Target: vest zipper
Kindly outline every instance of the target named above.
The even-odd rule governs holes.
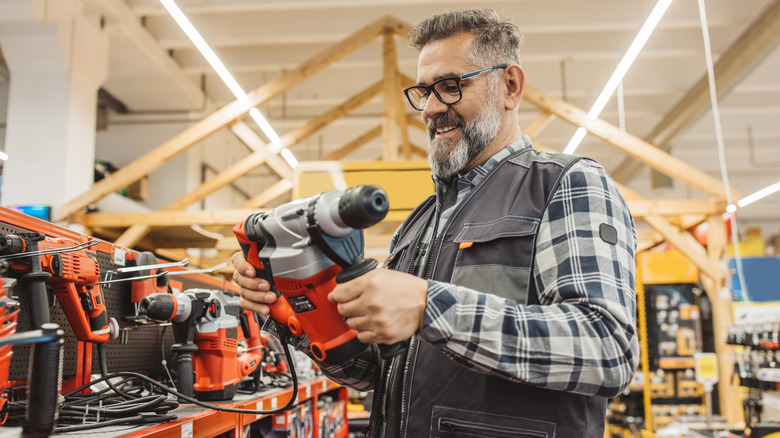
[[[404,367],[401,398],[401,424],[399,430],[399,438],[405,436],[406,422],[406,400],[408,391],[409,379],[409,372],[413,355],[414,349],[416,345],[414,335],[410,340]],[[441,211],[439,211],[435,218],[432,244],[430,245],[428,257],[424,274],[422,278],[427,280],[430,274],[433,261],[433,255],[436,249],[437,244],[439,240],[438,235],[438,227],[441,216]],[[414,269],[415,260],[419,255],[419,244],[415,249],[409,271],[411,274]]]
[[[374,393],[374,400],[372,410],[376,410],[377,413],[374,421],[372,425],[371,438],[378,438],[381,426],[384,421],[383,418],[385,390],[389,376],[390,360],[389,360],[384,360],[381,369],[379,382],[381,383]]]
[[[437,245],[439,241],[438,231],[438,227],[440,219],[440,213],[436,219],[436,223],[434,224],[433,235],[433,239],[429,249],[429,253],[427,259],[425,270],[422,278],[426,280],[430,278],[429,275],[430,275],[434,257],[433,257],[436,250]]]
[[[410,341],[409,347],[408,348],[406,360],[404,368],[401,401],[401,426],[399,430],[400,438],[405,436],[406,426],[407,426],[406,413],[407,396],[409,379],[408,377],[411,366],[412,358],[414,355],[414,349],[416,346],[415,337],[413,336]]]
[[[546,438],[550,435],[545,432],[519,428],[461,421],[450,418],[440,418],[439,429],[448,433],[450,437],[466,436],[470,437],[477,436],[524,438]]]

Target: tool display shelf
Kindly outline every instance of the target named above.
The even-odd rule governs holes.
[[[170,346],[173,342],[172,331],[165,332],[162,326],[139,326],[123,317],[132,313],[130,284],[126,282],[113,285],[104,285],[103,290],[108,315],[117,319],[121,336],[107,342],[108,371],[131,370],[145,374],[162,374],[161,359],[171,360]],[[227,413],[187,404],[173,412],[180,417],[176,421],[139,427],[122,426],[109,428],[104,427],[79,433],[57,434],[66,437],[217,437],[264,436],[255,430],[258,425],[267,426],[275,419],[266,415]],[[343,410],[330,409],[331,415],[339,414],[329,425],[338,429],[323,436],[341,438],[348,436],[346,410],[347,390],[324,378],[301,382],[298,394],[299,406],[306,411],[306,436],[320,437],[319,423],[326,411],[317,404],[327,392],[328,398],[344,404]],[[78,341],[69,325],[61,306],[56,305],[50,308],[52,322],[57,323],[64,332],[62,394],[89,381],[90,376],[100,371],[91,343]],[[29,232],[39,232],[49,237],[70,239],[77,244],[93,240],[90,236],[4,208],[0,206],[0,235]],[[99,262],[101,272],[121,266],[135,266],[139,252],[95,238],[97,243],[85,251]],[[256,410],[269,410],[284,406],[292,396],[292,388],[269,390],[251,395],[237,394],[233,400],[221,405]],[[184,289],[196,287],[237,293],[237,286],[223,279],[205,274],[196,274],[180,278]],[[14,346],[8,380],[20,385],[24,385],[28,367],[28,346]],[[30,330],[29,299],[17,284],[16,290],[8,290],[9,295],[20,300],[20,308],[17,332]],[[0,438],[21,436],[21,428],[0,427]],[[297,435],[275,428],[270,435],[276,437]],[[244,433],[249,425],[253,425],[251,434]],[[170,267],[169,271],[180,270],[185,268]]]
[[[210,438],[220,436],[238,438],[251,436],[245,433],[245,427],[270,415],[266,414],[243,414],[217,411],[186,403],[170,413],[179,416],[177,420],[166,423],[132,427],[128,426],[118,426],[98,428],[81,432],[60,433],[53,436],[67,438],[93,438],[97,436],[108,438]],[[309,436],[316,438],[323,436],[329,438],[347,438],[348,432],[346,409],[341,412],[343,426],[337,431],[332,431],[326,435],[321,435],[320,426],[316,420],[320,417],[320,410],[317,406],[318,399],[325,394],[332,395],[335,400],[347,401],[347,389],[325,378],[299,382],[298,401],[304,403],[311,400],[314,407],[313,414],[314,421]],[[288,402],[293,392],[291,388],[275,389],[250,395],[238,394],[233,401],[225,403],[214,403],[227,407],[257,410],[270,410],[282,406]],[[0,438],[21,438],[21,428],[8,428],[0,427]],[[282,435],[277,431],[273,436],[277,437]]]
[[[193,405],[183,405],[171,413],[181,416],[178,420],[166,423],[130,429],[122,428],[120,432],[110,432],[110,429],[96,429],[90,433],[70,433],[54,435],[64,437],[91,437],[98,433],[101,437],[132,438],[209,438],[219,436],[244,437],[244,427],[270,415],[264,414],[244,414],[216,411]],[[239,394],[230,403],[218,403],[222,406],[256,410],[270,410],[282,406],[288,402],[293,392],[291,388],[283,388],[250,395]],[[325,393],[335,393],[338,400],[346,400],[347,396],[346,388],[326,379],[322,379],[300,382],[298,392],[298,399],[301,403],[311,399],[315,407],[314,418],[318,418],[317,405],[318,398]],[[346,438],[348,434],[346,410],[344,410],[344,427],[334,436],[338,438]],[[320,437],[318,426],[315,420],[312,437]]]

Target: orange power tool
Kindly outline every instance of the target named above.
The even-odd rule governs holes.
[[[141,312],[153,320],[173,322],[175,344],[170,348],[178,354],[176,365],[178,391],[187,396],[193,395],[200,400],[211,401],[232,399],[242,378],[254,372],[262,361],[262,346],[259,321],[255,315],[240,311],[239,298],[222,292],[203,289],[189,289],[181,293],[154,293],[142,299],[140,308]],[[246,345],[239,346],[239,329]],[[193,383],[193,371],[196,378]]]
[[[45,275],[46,281],[51,287],[78,341],[105,343],[109,340],[108,316],[100,287],[97,283],[100,281],[100,269],[97,260],[90,257],[84,249],[71,250],[79,245],[71,239],[46,237],[37,241],[36,249],[45,253],[38,256],[30,256],[34,263],[11,260],[11,269],[25,274],[22,279],[38,270],[42,271],[40,276]],[[4,236],[3,245],[7,249],[6,254],[22,253],[31,250],[30,237],[25,235],[13,235],[9,234]],[[46,307],[46,312],[48,316],[48,305],[44,290],[43,303],[33,305]],[[26,248],[26,250],[15,250],[14,248]]]
[[[316,359],[340,362],[352,358],[365,348],[357,338],[357,332],[346,325],[335,304],[328,301],[327,297],[337,283],[349,281],[374,269],[377,265],[376,260],[364,258],[364,246],[362,229],[376,224],[386,216],[389,206],[386,194],[379,186],[361,185],[343,191],[331,191],[285,204],[265,213],[254,214],[235,226],[234,231],[247,261],[256,268],[258,276],[268,281],[278,300],[270,306],[270,317],[287,328],[296,336],[307,335],[311,352]],[[383,358],[402,353],[404,345],[400,343],[391,346],[379,345]]]

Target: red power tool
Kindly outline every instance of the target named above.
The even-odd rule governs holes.
[[[80,341],[101,343],[105,344],[109,338],[108,316],[100,287],[96,283],[100,282],[100,269],[97,260],[90,257],[84,249],[73,250],[78,244],[71,239],[46,237],[37,241],[35,250],[39,250],[45,254],[27,257],[27,262],[22,259],[11,260],[11,269],[24,274],[22,279],[38,271],[42,272],[35,277],[44,278],[54,292],[76,337]],[[21,254],[32,250],[30,242],[42,236],[32,237],[24,234],[18,235],[7,234],[0,242],[5,254]],[[48,301],[45,297],[45,287],[41,284],[34,284],[39,287],[44,287],[44,303],[34,302],[33,306],[46,306],[46,314],[48,319]]]
[[[163,268],[155,267],[159,262],[156,257],[152,252],[145,251],[137,254],[135,260],[137,266],[149,266],[149,269],[138,271],[133,275],[140,278],[131,280],[131,301],[134,305],[136,314],[134,317],[138,315],[140,303],[146,297],[154,293],[169,293],[180,292],[184,291],[182,282],[173,280],[167,275],[159,275],[165,273]],[[127,319],[133,319],[132,316]]]
[[[178,353],[176,365],[178,391],[187,396],[193,395],[200,400],[228,400],[234,397],[239,381],[256,370],[262,359],[262,345],[259,320],[254,316],[240,311],[239,298],[222,292],[203,289],[190,289],[182,293],[154,293],[141,300],[141,313],[154,320],[173,322],[174,337],[176,342],[171,348]],[[246,345],[239,348],[239,326]],[[196,378],[193,383],[193,370]]]
[[[254,214],[235,226],[234,231],[247,261],[256,268],[258,276],[268,281],[278,300],[271,306],[270,316],[297,336],[306,335],[311,343],[311,351],[316,359],[339,362],[352,358],[365,348],[357,338],[357,332],[348,327],[337,310],[337,305],[328,301],[327,296],[338,283],[348,281],[375,269],[377,261],[364,258],[364,246],[362,229],[376,224],[386,216],[389,207],[386,194],[379,186],[363,185],[340,191],[331,191],[285,204],[265,213]],[[403,352],[403,344],[399,343],[392,346],[379,345],[384,358]]]
[[[2,282],[0,285],[0,339],[6,338],[14,334],[16,331],[19,306],[18,302],[12,299],[7,295],[6,288],[12,287],[16,280],[11,279],[1,278]],[[5,424],[8,416],[8,400],[4,391],[8,388],[8,382],[11,360],[13,353],[11,344],[0,348],[0,389],[3,393],[0,397],[0,425]],[[0,261],[0,274],[4,275],[10,265],[5,261]]]

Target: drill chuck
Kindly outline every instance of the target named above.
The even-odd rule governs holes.
[[[169,321],[173,320],[179,322],[187,318],[191,311],[191,303],[189,297],[182,297],[179,299],[174,295],[166,293],[154,293],[142,299],[140,303],[140,313],[145,315],[152,320],[163,321]]]
[[[388,212],[389,204],[386,194],[382,188],[374,185],[363,185],[347,189],[342,195],[339,201],[338,210],[341,219],[345,225],[357,229],[363,229],[374,225],[382,220]]]

